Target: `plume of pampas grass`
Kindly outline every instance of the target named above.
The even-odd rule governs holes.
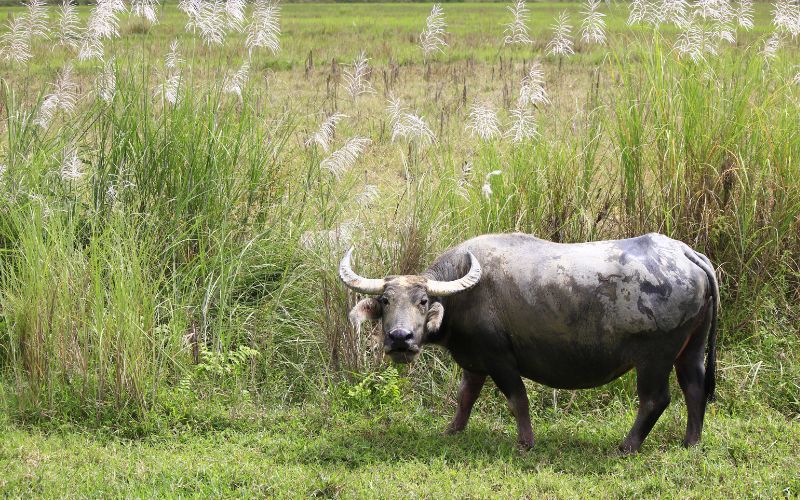
[[[600,0],[588,0],[585,9],[583,13],[585,17],[582,22],[582,40],[587,43],[595,43],[601,45],[605,44],[606,39],[605,28],[605,22],[603,18],[606,15],[597,11],[600,4]]]
[[[357,204],[362,207],[370,206],[374,200],[378,199],[379,195],[379,191],[377,186],[369,184],[365,184],[364,188],[361,193],[358,194],[355,199]]]
[[[245,19],[245,12],[246,4],[245,0],[227,0],[225,6],[227,25],[228,29],[242,33]]]
[[[46,129],[55,114],[59,109],[69,115],[74,109],[78,98],[77,91],[77,85],[73,79],[73,69],[71,64],[67,64],[60,72],[56,81],[51,84],[53,91],[45,97],[34,120],[34,124]]]
[[[658,25],[662,20],[661,12],[657,5],[651,0],[632,0],[630,4],[630,11],[627,23],[631,25],[639,23],[645,23],[654,25]]]
[[[122,0],[97,0],[95,7],[91,10],[87,24],[84,39],[79,52],[78,58],[82,61],[103,57],[103,40],[107,38],[118,37],[119,34],[117,13],[125,11],[125,6]]]
[[[262,47],[269,49],[273,54],[277,54],[280,50],[280,41],[279,37],[281,33],[280,22],[280,6],[278,2],[271,0],[257,0],[254,8],[251,22],[247,30],[246,45],[249,51]]]
[[[157,18],[156,9],[158,6],[158,0],[132,0],[131,5],[131,12],[135,15],[147,20],[150,24],[156,24],[158,20]]]
[[[490,181],[492,177],[501,175],[503,171],[499,170],[495,170],[490,172],[485,176],[485,180],[482,189],[482,194],[487,200],[490,199],[493,194],[493,191],[491,187]]]
[[[695,62],[705,61],[705,54],[717,55],[716,45],[714,42],[714,33],[707,31],[703,25],[696,20],[695,15],[684,21],[681,26],[681,32],[678,37],[674,47],[680,57],[689,57]]]
[[[200,3],[199,8],[194,17],[193,24],[200,32],[200,35],[206,45],[222,45],[226,36],[225,5],[221,0],[208,0]]]
[[[495,110],[488,102],[475,102],[472,106],[469,112],[470,121],[466,128],[473,136],[477,136],[484,141],[492,139],[500,135],[500,130],[499,121]]]
[[[512,142],[519,143],[536,137],[539,135],[535,118],[531,109],[523,105],[519,105],[510,111],[512,119],[512,127],[506,132],[505,136],[511,138]]]
[[[420,35],[419,42],[425,58],[436,51],[443,52],[443,47],[448,45],[444,38],[446,34],[445,29],[447,25],[444,19],[444,14],[440,3],[436,3],[433,7],[426,21],[426,26]]]
[[[84,176],[84,172],[82,170],[82,164],[78,156],[76,147],[74,144],[70,144],[64,148],[60,171],[61,178],[65,181],[74,181],[79,179]]]
[[[558,16],[555,23],[552,27],[554,31],[554,36],[547,45],[547,54],[567,56],[574,54],[573,43],[571,35],[572,28],[569,24],[569,18],[565,11]]]
[[[686,0],[663,0],[660,11],[658,15],[660,22],[669,22],[677,24],[686,17],[690,6]]]
[[[76,49],[80,47],[81,34],[79,26],[79,20],[76,9],[71,0],[64,0],[59,9],[59,31],[58,29],[59,44]]]
[[[736,10],[736,18],[739,26],[747,30],[754,28],[752,0],[740,0],[740,1]]]
[[[784,41],[782,33],[776,30],[765,42],[761,54],[768,60],[773,60],[777,58],[777,54],[778,50],[782,47]]]
[[[391,139],[393,143],[399,138],[418,144],[428,145],[435,142],[435,136],[433,132],[425,121],[423,117],[406,111],[400,100],[394,96],[390,96],[387,111],[390,116],[390,123],[392,130],[392,135]]]
[[[84,61],[94,59],[102,59],[104,52],[103,40],[101,38],[93,36],[85,36],[79,50],[78,57],[79,61]]]
[[[544,87],[545,80],[542,66],[539,61],[535,61],[532,65],[527,75],[522,79],[518,104],[521,105],[530,105],[534,106],[547,104],[550,102]]]
[[[529,11],[527,8],[524,0],[517,0],[514,5],[506,7],[512,13],[512,20],[506,26],[504,33],[504,45],[525,44],[531,44],[533,43],[529,36],[527,24]]]
[[[320,167],[327,169],[338,179],[341,175],[352,167],[367,147],[372,142],[369,138],[361,137],[352,137],[342,147],[334,152],[320,163]]]
[[[17,63],[24,63],[28,61],[32,58],[32,50],[30,38],[24,17],[21,16],[9,21],[8,30],[0,36],[0,51],[4,59]]]
[[[363,49],[353,62],[352,68],[344,70],[345,88],[349,95],[354,99],[363,94],[368,93],[374,93],[375,91],[371,84],[367,79],[368,75],[370,71],[368,61],[369,61]]]
[[[154,94],[157,97],[161,98],[169,104],[174,105],[177,103],[179,97],[180,79],[180,73],[173,73],[167,75],[166,79],[156,87]]]
[[[244,61],[240,68],[227,78],[223,87],[223,92],[236,95],[241,102],[242,98],[242,90],[248,79],[250,66],[249,61]]]
[[[179,49],[179,43],[177,39],[171,41],[170,50],[165,58],[165,67],[169,70],[177,70],[183,62]]]
[[[98,76],[95,82],[96,91],[98,96],[105,102],[108,103],[112,102],[116,91],[116,73],[114,67],[114,58],[107,60],[103,69]]]
[[[326,154],[330,151],[330,147],[335,131],[337,125],[342,119],[347,118],[347,115],[340,113],[334,113],[325,119],[320,126],[319,130],[312,135],[305,143],[306,147],[310,146],[313,143],[318,144]]]
[[[44,38],[49,38],[48,17],[49,19],[48,8],[44,0],[28,0],[25,4],[27,11],[25,16],[28,34],[31,39],[39,37]]]
[[[800,33],[800,4],[795,0],[777,0],[773,10],[773,24],[777,30],[790,34],[792,38],[796,38]]]

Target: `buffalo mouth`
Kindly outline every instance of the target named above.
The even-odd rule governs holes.
[[[415,360],[421,350],[417,345],[410,345],[394,347],[390,349],[386,349],[385,352],[395,363],[409,363]]]

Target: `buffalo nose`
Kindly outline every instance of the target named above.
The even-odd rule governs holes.
[[[404,344],[413,338],[413,334],[410,330],[398,328],[389,332],[388,336],[391,342],[396,345],[400,344]]]

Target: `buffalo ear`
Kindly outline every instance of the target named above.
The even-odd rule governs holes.
[[[360,333],[361,323],[366,320],[372,321],[380,319],[382,312],[382,306],[380,302],[373,298],[368,298],[360,301],[353,307],[348,316],[357,333]]]
[[[430,307],[427,313],[426,322],[426,332],[431,333],[435,333],[440,329],[442,322],[444,314],[444,308],[441,303],[437,302]]]

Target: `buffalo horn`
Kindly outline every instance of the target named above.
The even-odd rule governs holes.
[[[346,253],[342,259],[339,266],[339,274],[340,278],[347,287],[361,293],[376,295],[383,293],[385,283],[384,279],[372,279],[361,277],[352,270],[350,262],[353,246]]]
[[[427,280],[427,293],[432,296],[437,297],[443,297],[467,290],[475,286],[480,280],[482,273],[482,269],[476,257],[471,252],[467,252],[470,258],[470,270],[466,275],[459,279],[452,281],[445,281]]]

